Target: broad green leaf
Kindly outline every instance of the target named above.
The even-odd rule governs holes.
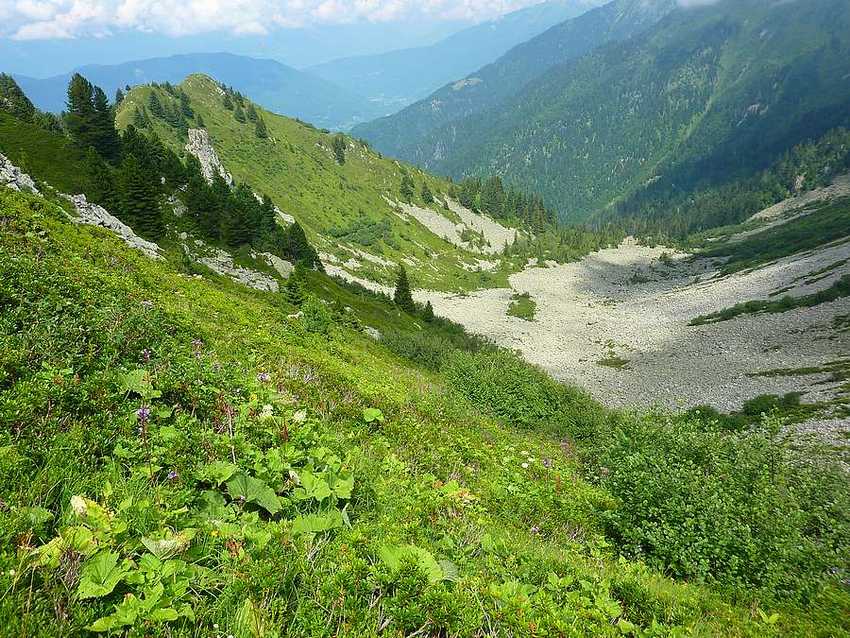
[[[354,485],[354,476],[350,473],[344,473],[342,476],[336,477],[331,486],[333,493],[337,498],[347,500],[351,498]]]
[[[162,561],[186,551],[190,545],[196,533],[194,529],[187,529],[175,534],[166,532],[161,539],[155,539],[148,537],[143,537],[141,540],[142,544],[157,558]]]
[[[176,609],[170,608],[162,608],[153,610],[148,616],[148,619],[153,622],[156,623],[170,622],[176,620],[180,617]]]
[[[367,408],[363,410],[363,418],[366,423],[371,423],[375,422],[382,423],[384,422],[385,418],[381,410],[376,408]]]
[[[430,582],[435,583],[445,579],[445,575],[442,568],[431,553],[426,550],[413,545],[404,545],[402,546],[383,546],[379,551],[379,557],[392,572],[398,571],[405,561],[412,561],[424,572]]]
[[[199,480],[219,486],[233,477],[236,473],[238,469],[236,465],[225,461],[215,461],[204,466],[199,470],[198,475]]]
[[[305,500],[314,499],[318,501],[323,500],[331,495],[331,490],[328,484],[323,478],[319,477],[307,470],[302,470],[298,475],[301,485],[292,492],[297,500]]]
[[[119,557],[117,553],[104,550],[95,555],[83,564],[80,581],[77,592],[79,599],[99,598],[110,594],[128,571],[125,565],[118,566]]]
[[[273,490],[264,482],[244,474],[238,474],[227,482],[227,491],[233,499],[243,498],[246,502],[258,505],[273,515],[279,512],[281,508],[280,500]]]
[[[337,510],[332,510],[322,514],[312,514],[303,516],[299,516],[293,520],[292,529],[293,533],[297,535],[304,534],[315,534],[343,527],[343,518],[341,513]]]

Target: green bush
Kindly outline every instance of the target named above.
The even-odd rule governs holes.
[[[850,509],[846,480],[839,471],[802,458],[764,432],[735,433],[707,429],[701,420],[687,416],[668,421],[652,415],[624,417],[607,440],[600,440],[588,456],[594,460],[600,482],[620,502],[618,507],[602,515],[609,535],[627,555],[641,559],[679,578],[722,583],[733,586],[757,586],[778,596],[806,596],[815,592],[819,581],[833,568],[849,565],[850,525],[847,515]]]
[[[579,438],[588,438],[604,423],[604,411],[596,402],[581,390],[558,383],[541,370],[526,363],[513,353],[500,350],[492,352],[470,353],[458,352],[448,359],[442,371],[454,388],[477,406],[517,427],[541,429],[562,436],[568,435]]]

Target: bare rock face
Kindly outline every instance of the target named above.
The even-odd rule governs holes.
[[[283,279],[288,279],[294,269],[294,265],[290,262],[279,257],[271,253],[262,253],[262,255],[265,259],[278,273]]]
[[[233,179],[230,173],[227,172],[221,163],[213,146],[207,130],[190,128],[188,132],[189,141],[185,147],[188,152],[195,156],[199,160],[204,177],[211,184],[214,177],[217,173],[222,176],[228,185],[233,185]]]
[[[96,204],[88,202],[85,195],[64,196],[75,205],[78,216],[74,221],[85,224],[102,227],[118,235],[129,246],[140,251],[150,258],[161,260],[163,256],[159,255],[159,246],[136,235],[133,230],[100,206]]]
[[[0,186],[5,186],[16,191],[21,191],[34,193],[38,194],[39,192],[32,178],[10,162],[3,154],[0,154]]]
[[[229,278],[235,282],[257,290],[275,292],[279,292],[279,285],[277,280],[263,273],[235,264],[231,254],[216,247],[207,245],[203,241],[196,239],[194,243],[196,249],[203,251],[203,255],[194,254],[187,244],[183,244],[183,250],[189,254],[195,260],[218,274]]]

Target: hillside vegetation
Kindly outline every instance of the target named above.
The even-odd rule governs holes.
[[[335,313],[314,296],[297,319],[285,297],[182,274],[177,255],[151,262],[105,232],[72,224],[57,202],[0,189],[0,357],[0,579],[0,622],[10,635],[74,634],[288,636],[444,635],[825,636],[846,633],[850,599],[838,581],[846,578],[848,535],[846,478],[772,440],[770,418],[751,432],[731,433],[695,418],[610,413],[575,389],[559,385],[511,354],[444,339],[439,331],[361,296],[352,311]],[[379,329],[396,335],[395,352],[405,343],[442,344],[436,364],[426,366],[421,347],[402,358],[360,333],[356,323],[367,313]],[[311,294],[341,302],[348,293],[315,272],[308,283]]]
[[[651,183],[661,191],[672,188],[688,192],[701,186],[751,176],[777,161],[796,144],[822,136],[832,128],[846,125],[850,86],[845,80],[850,70],[850,5],[840,0],[777,3],[766,0],[724,0],[704,6],[678,7],[654,26],[627,41],[605,45],[572,62],[554,67],[493,108],[446,124],[409,148],[425,154],[403,153],[434,171],[455,175],[495,173],[540,193],[566,219],[584,219]]]

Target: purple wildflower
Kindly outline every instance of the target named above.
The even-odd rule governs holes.
[[[262,383],[268,383],[271,379],[271,377],[269,373],[265,372],[262,372],[257,375],[257,380]]]
[[[149,349],[145,348],[141,353],[143,361],[145,362],[149,362],[151,358],[152,354],[152,353]]]
[[[143,424],[147,422],[149,418],[151,413],[149,407],[143,406],[137,410],[136,415],[139,422]]]
[[[176,480],[179,476],[178,472],[175,470],[171,470],[167,475],[167,480],[172,481]]]

